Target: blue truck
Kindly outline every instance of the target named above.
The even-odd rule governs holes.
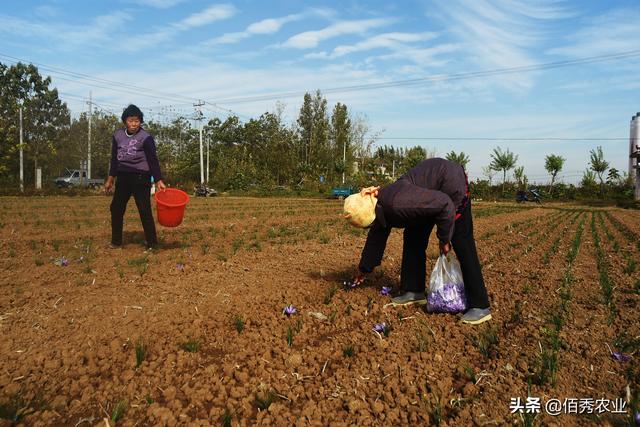
[[[358,189],[357,189],[353,187],[334,187],[331,191],[331,198],[343,199],[347,197],[352,194],[358,193]]]

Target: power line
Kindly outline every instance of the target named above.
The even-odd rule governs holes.
[[[640,56],[640,50],[633,50],[614,54],[593,56],[570,60],[550,62],[533,65],[510,67],[470,72],[429,76],[413,79],[339,87],[320,89],[324,93],[339,93],[387,88],[420,84],[431,82],[441,82],[493,76],[505,74],[512,74],[558,68],[628,58]],[[222,99],[214,101],[220,104],[229,104],[251,102],[268,100],[301,96],[307,92],[286,92],[288,93],[258,95],[250,97],[245,97]]]
[[[537,64],[460,73],[427,76],[419,78],[330,88],[321,89],[322,93],[339,93],[389,88],[422,84],[432,82],[442,82],[501,75],[506,74],[513,74],[557,68],[630,58],[640,56],[640,50],[634,50],[610,54]],[[48,69],[60,74],[95,82],[102,85],[92,85],[96,87],[129,93],[133,91],[149,97],[172,100],[180,99],[180,103],[186,100],[193,101],[197,98],[162,92],[151,89],[119,82],[93,77],[89,75],[74,72],[40,63],[36,63],[0,53],[0,57],[8,58],[14,61],[30,62],[44,69]],[[290,92],[221,99],[215,101],[208,101],[209,105],[224,104],[245,103],[303,96],[307,91]],[[68,79],[58,76],[57,78],[91,86],[91,84]]]
[[[12,61],[27,62],[36,65],[45,70],[49,70],[54,72],[60,74],[85,80],[108,85],[110,87],[99,86],[95,86],[101,88],[115,89],[125,92],[130,92],[129,88],[150,96],[149,93],[154,93],[163,95],[163,99],[181,99],[181,102],[187,101],[192,102],[194,98],[187,97],[182,95],[158,91],[151,89],[126,83],[100,78],[55,67],[36,62],[29,61],[1,53],[0,52],[0,57],[11,59]],[[58,76],[57,78],[83,84],[87,83],[66,79]]]

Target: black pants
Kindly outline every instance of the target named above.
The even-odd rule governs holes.
[[[461,266],[465,287],[468,308],[489,308],[489,301],[480,266],[473,234],[473,227],[471,211],[471,202],[469,201],[460,218],[456,221],[452,241],[453,250],[456,254]],[[426,251],[430,234],[434,226],[433,221],[423,224],[405,228],[404,235],[401,277],[401,284],[404,291],[419,292],[424,292],[426,284]]]
[[[144,231],[147,246],[151,247],[157,244],[157,238],[155,224],[151,209],[150,196],[151,183],[149,175],[132,173],[118,173],[115,185],[115,193],[110,207],[111,213],[112,238],[111,242],[115,245],[122,245],[123,223],[123,219],[129,199],[133,195],[135,202],[137,206]]]

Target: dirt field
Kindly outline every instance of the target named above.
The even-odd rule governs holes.
[[[474,203],[475,234],[495,320],[479,327],[464,325],[454,315],[430,314],[420,308],[384,308],[390,297],[379,294],[384,285],[398,292],[402,231],[393,231],[382,265],[363,287],[347,291],[340,285],[352,275],[367,234],[349,227],[340,220],[341,202],[328,200],[221,198],[191,199],[183,225],[174,229],[159,228],[161,250],[145,254],[141,227],[133,200],[125,219],[125,248],[108,249],[110,233],[109,199],[101,197],[2,198],[0,206],[1,278],[0,287],[0,412],[0,425],[95,425],[155,425],[450,425],[633,425],[631,401],[617,415],[619,400],[637,396],[640,385],[640,284],[636,265],[640,251],[640,215],[637,211],[587,209],[561,205],[544,206]],[[525,404],[528,396],[541,399],[541,409],[530,413],[511,413],[518,398]],[[392,326],[388,337],[375,334],[372,326],[383,321]],[[438,252],[433,235],[428,252],[430,270]],[[556,417],[545,405],[556,398],[563,406]],[[283,308],[291,303],[298,312],[285,317]]]

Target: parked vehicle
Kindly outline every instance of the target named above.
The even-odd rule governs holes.
[[[516,202],[520,203],[529,201],[541,204],[541,195],[539,194],[539,190],[533,188],[527,191],[523,190],[519,190],[516,194]]]
[[[206,186],[207,185],[202,184],[200,185],[196,185],[194,188],[194,196],[199,197],[210,197],[217,196],[218,192],[214,189]]]
[[[67,175],[59,177],[54,180],[55,184],[58,188],[64,188],[83,187],[94,188],[101,187],[104,183],[104,179],[88,179],[86,170],[67,170]]]
[[[358,190],[352,187],[336,187],[331,189],[331,198],[343,199],[353,194],[358,192]]]

